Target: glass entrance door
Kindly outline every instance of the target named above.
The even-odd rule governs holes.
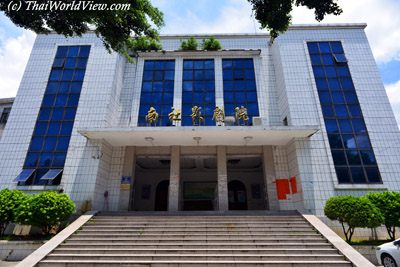
[[[247,199],[246,188],[244,184],[241,182],[236,180],[234,181],[229,182],[228,187],[229,208],[229,210],[246,210],[248,209],[247,204]]]

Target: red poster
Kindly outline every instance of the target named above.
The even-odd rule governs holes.
[[[297,181],[295,176],[293,177],[291,177],[290,180],[290,185],[292,194],[294,194],[298,192],[297,189]]]
[[[276,179],[276,184],[277,194],[278,200],[283,200],[287,199],[287,194],[290,194],[290,190],[289,181],[288,179]]]

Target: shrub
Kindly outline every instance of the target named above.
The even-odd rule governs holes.
[[[14,210],[19,207],[19,206],[28,196],[21,191],[17,190],[16,190],[5,189],[0,191],[0,236],[3,235],[5,230],[10,222],[15,222]]]
[[[139,52],[153,51],[157,51],[162,49],[162,45],[155,39],[142,36],[135,39],[130,43],[130,48],[136,52],[141,51]]]
[[[24,201],[16,211],[16,219],[21,224],[36,226],[42,229],[42,232],[47,235],[52,229],[56,229],[60,226],[61,222],[68,220],[75,210],[75,203],[65,194],[59,194],[55,192],[47,191],[33,196]]]
[[[400,192],[383,192],[381,193],[371,193],[366,195],[367,198],[379,209],[382,214],[384,218],[384,224],[387,230],[389,236],[391,240],[395,240],[395,233],[396,227],[400,227]]]
[[[202,46],[203,50],[207,50],[214,51],[222,49],[222,47],[218,40],[217,40],[213,37],[208,38],[210,39],[203,40]]]
[[[197,41],[194,37],[191,37],[187,40],[181,41],[181,50],[197,50],[198,46],[198,42]]]
[[[347,242],[350,242],[352,237],[354,233],[355,228],[359,227],[362,228],[373,228],[377,227],[382,224],[383,220],[383,216],[377,207],[376,208],[369,199],[365,197],[343,196],[336,196],[329,199],[325,205],[324,212],[327,217],[332,220],[336,220],[340,222]]]

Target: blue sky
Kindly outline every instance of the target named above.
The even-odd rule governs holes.
[[[366,32],[388,94],[400,125],[400,41],[400,18],[397,13],[400,8],[400,0],[338,0],[339,5],[345,10],[341,16],[328,16],[322,23],[334,23],[367,22]],[[245,0],[152,0],[153,4],[158,7],[164,12],[166,25],[161,29],[161,33],[209,33],[228,32],[232,33],[255,32],[263,32],[259,29],[259,25],[251,16],[251,8],[249,3]],[[33,33],[14,26],[4,14],[0,13],[0,81],[1,85],[0,92],[0,98],[15,96],[21,78],[35,37]],[[293,23],[297,24],[306,23],[316,23],[312,11],[305,8],[295,8],[293,14]]]

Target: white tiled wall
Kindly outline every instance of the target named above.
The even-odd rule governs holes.
[[[361,195],[366,193],[368,189],[373,190],[380,190],[382,186],[351,186],[345,189],[337,189],[337,181],[318,97],[306,44],[307,41],[342,41],[356,90],[382,177],[383,186],[390,190],[400,191],[400,182],[398,178],[400,158],[400,134],[390,105],[367,39],[362,27],[350,27],[346,29],[295,29],[288,32],[277,39],[273,45],[273,53],[281,113],[287,113],[290,125],[318,125],[321,130],[309,139],[294,141],[293,148],[288,151],[288,159],[294,153],[293,159],[297,159],[297,174],[302,184],[305,208],[317,214],[323,214],[323,205],[328,198],[336,194],[350,194]]]
[[[400,170],[400,135],[377,68],[362,27],[333,28],[322,27],[294,28],[280,37],[270,47],[267,35],[227,35],[215,36],[225,49],[260,49],[262,53],[254,58],[260,114],[265,125],[275,126],[282,125],[283,118],[288,117],[289,125],[314,125],[321,129],[312,137],[300,140],[292,140],[288,145],[273,147],[276,178],[285,178],[296,176],[300,192],[279,203],[280,209],[301,209],[321,214],[325,200],[336,194],[365,194],[366,188],[335,189],[337,182],[311,67],[305,41],[342,40],[354,82],[385,186],[393,190],[400,190],[400,181],[397,175]],[[90,198],[94,208],[115,210],[118,206],[120,181],[125,156],[123,147],[113,147],[104,140],[88,140],[78,133],[79,129],[91,127],[133,127],[137,126],[144,59],[139,57],[132,64],[116,53],[109,54],[104,48],[102,42],[92,33],[79,38],[66,38],[52,34],[47,36],[38,36],[21,83],[6,129],[0,143],[0,188],[17,186],[13,181],[22,168],[47,82],[57,45],[88,44],[92,46],[61,185],[78,204]],[[179,108],[181,102],[182,74],[182,63],[184,58],[193,58],[197,56],[189,53],[187,57],[173,57],[176,61],[174,106]],[[216,104],[223,106],[222,56],[215,56]],[[164,50],[178,50],[182,37],[166,36],[162,41]],[[104,191],[108,191],[108,201],[104,197]],[[196,36],[200,42],[205,36]],[[41,189],[38,187],[27,187],[26,189]]]

